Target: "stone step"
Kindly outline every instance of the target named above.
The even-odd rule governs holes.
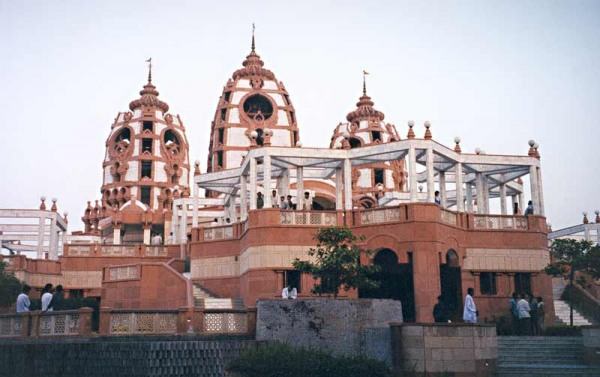
[[[198,306],[205,309],[245,309],[242,299],[238,298],[204,298],[206,299],[201,299]]]
[[[582,365],[542,365],[530,364],[512,363],[499,365],[496,372],[497,377],[518,377],[539,376],[552,377],[587,376],[585,377],[599,376],[600,368],[595,368]]]

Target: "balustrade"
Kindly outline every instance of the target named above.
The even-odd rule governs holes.
[[[526,217],[522,216],[509,216],[487,215],[474,215],[474,229],[499,230],[528,230],[528,222]]]
[[[202,332],[210,334],[239,334],[248,332],[248,317],[246,312],[220,312],[206,311],[204,314],[203,327]]]
[[[18,337],[22,336],[24,332],[27,333],[27,329],[23,327],[29,326],[28,325],[29,318],[28,314],[7,314],[3,315],[0,315],[0,338]]]
[[[218,227],[212,227],[204,228],[204,240],[207,241],[217,240],[232,239],[233,237],[233,226],[220,226]]]
[[[457,213],[443,209],[441,209],[440,212],[441,220],[442,222],[450,225],[457,226],[458,221],[457,220]]]
[[[381,223],[393,222],[397,222],[401,221],[401,211],[399,207],[390,207],[388,208],[381,208],[365,210],[360,212],[360,220],[362,225],[376,224]]]
[[[317,226],[337,226],[337,212],[313,211],[287,211],[285,210],[280,212],[280,225],[294,225]]]
[[[155,334],[177,334],[178,311],[115,311],[110,312],[109,331],[110,336],[111,335]]]

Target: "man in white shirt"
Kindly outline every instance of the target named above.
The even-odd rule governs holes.
[[[53,285],[49,283],[47,284],[46,284],[43,290],[43,293],[41,297],[41,307],[42,311],[52,311],[52,308],[48,309],[48,307],[53,297],[52,292]]]
[[[22,293],[18,295],[16,303],[16,312],[19,313],[29,312],[30,310],[30,301],[29,296],[28,296],[31,289],[30,286],[29,286],[25,284],[22,289]]]
[[[290,284],[282,290],[282,298],[285,299],[296,299],[297,297],[297,289],[294,287],[293,289]]]
[[[162,236],[159,234],[157,233],[152,237],[151,244],[156,246],[161,245],[162,245]]]
[[[472,288],[468,288],[464,306],[463,317],[464,322],[469,323],[477,323],[477,315],[478,313],[473,299],[474,289]]]
[[[523,293],[520,299],[517,304],[517,308],[519,321],[519,335],[530,335],[530,319],[531,321],[530,311],[531,311],[529,303],[526,299],[527,295]]]

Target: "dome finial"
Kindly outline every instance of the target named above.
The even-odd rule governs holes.
[[[252,35],[251,52],[254,53],[255,53],[255,25],[256,24],[252,23]]]
[[[365,97],[367,92],[366,89],[366,75],[370,74],[365,70],[363,68],[363,94]]]
[[[151,57],[146,60],[146,61],[148,64],[148,83],[150,84],[152,81],[152,59]]]

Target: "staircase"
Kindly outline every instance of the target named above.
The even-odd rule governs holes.
[[[564,279],[560,278],[552,278],[553,291],[553,295],[555,314],[558,321],[565,324],[570,324],[570,309],[569,304],[565,301],[561,299],[561,297],[566,285]],[[583,326],[592,325],[591,321],[587,319],[576,310],[574,308],[573,313],[573,326]]]
[[[600,376],[600,367],[587,366],[583,361],[583,344],[582,337],[534,337],[512,336],[500,336],[498,340],[498,346],[497,377],[533,377],[537,376],[552,377],[577,377],[582,376],[587,377]]]
[[[245,309],[245,306],[241,298],[218,298],[213,294],[197,283],[193,283],[193,288],[194,306],[198,308],[209,309]]]

